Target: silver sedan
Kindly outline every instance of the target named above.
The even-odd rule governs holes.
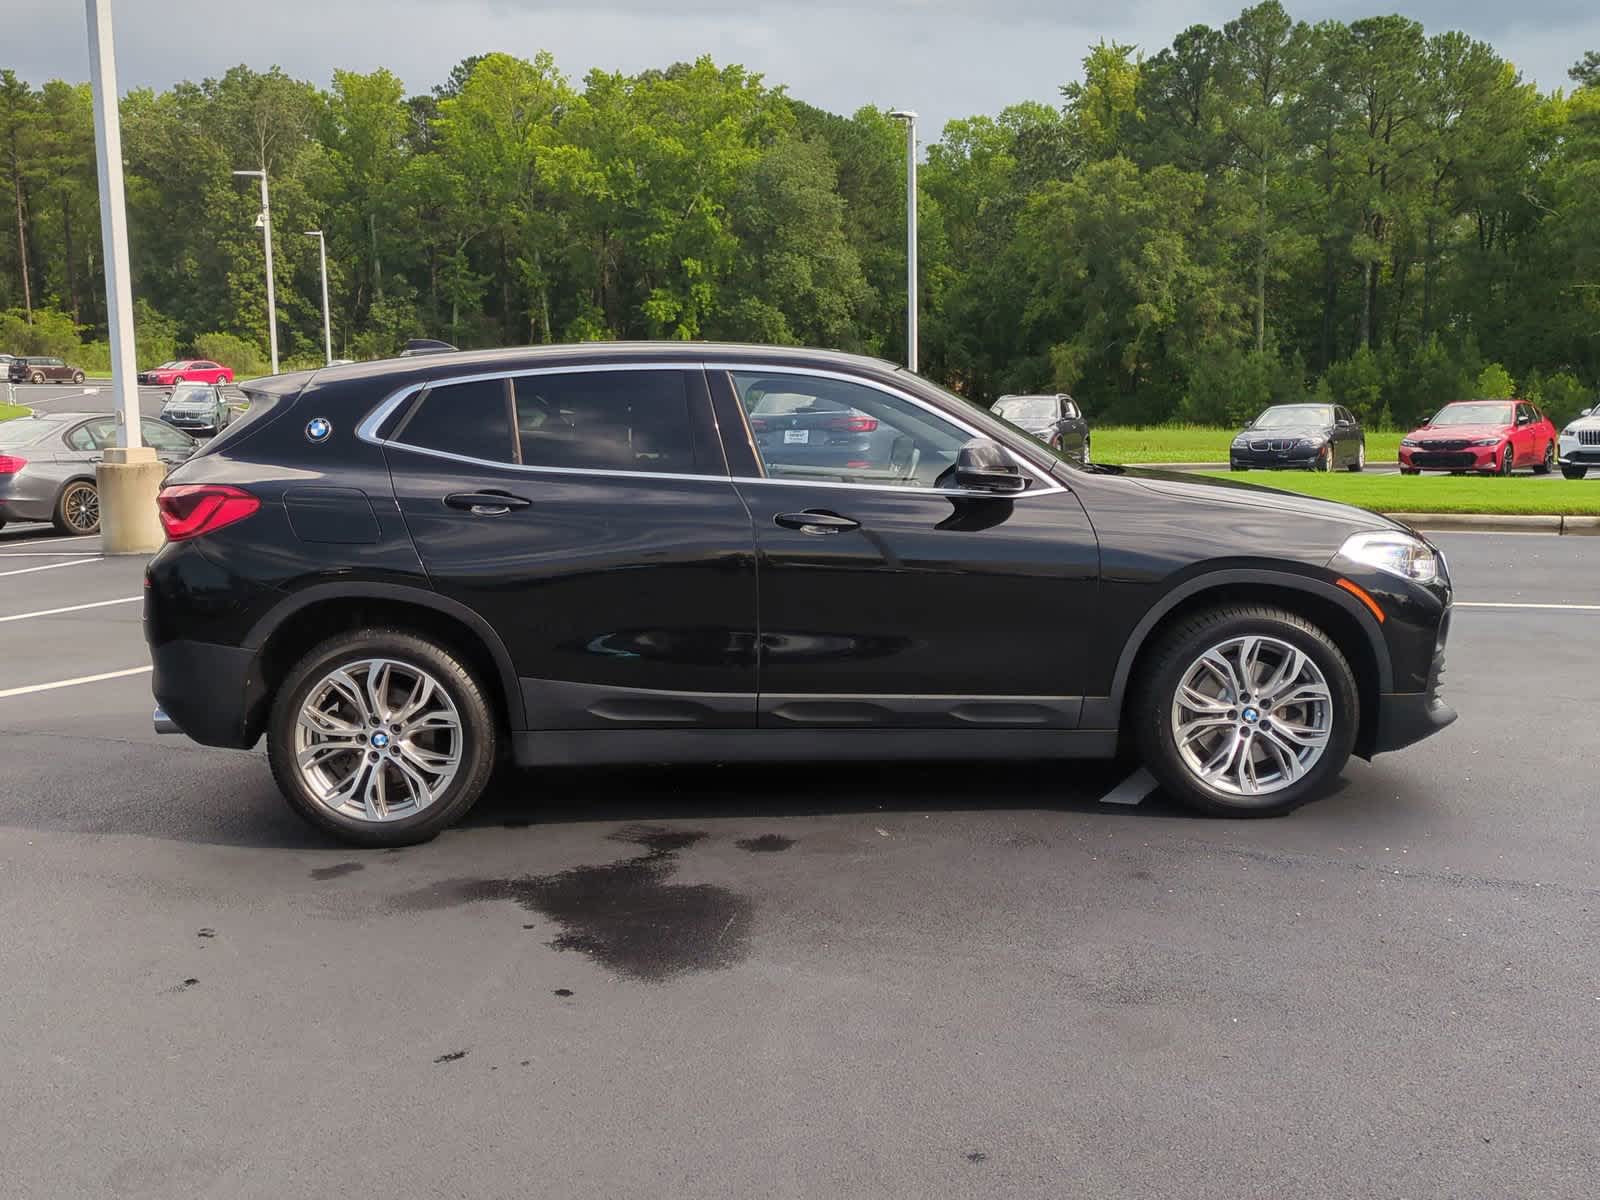
[[[0,527],[11,521],[50,521],[65,535],[90,535],[99,532],[100,516],[95,467],[116,443],[116,417],[106,414],[52,412],[36,414],[0,422]],[[187,434],[153,418],[141,418],[141,438],[169,468],[192,456],[199,444]]]

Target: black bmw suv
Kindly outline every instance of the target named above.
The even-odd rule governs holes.
[[[310,821],[356,844],[391,845],[427,838],[471,807],[502,755],[521,765],[687,761],[1102,757],[1135,748],[1170,794],[1205,812],[1279,814],[1325,790],[1349,757],[1405,747],[1455,719],[1436,694],[1452,594],[1443,557],[1407,527],[1361,510],[1229,482],[1077,464],[934,384],[881,361],[811,350],[653,342],[444,354],[279,376],[251,383],[249,413],[171,475],[159,501],[170,542],[149,564],[146,614],[159,727],[215,746],[250,747],[265,735],[271,769],[291,805]],[[758,439],[752,411],[829,414]],[[819,453],[812,440],[853,444],[868,421],[881,447],[869,457]]]

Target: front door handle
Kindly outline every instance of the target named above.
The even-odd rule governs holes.
[[[816,536],[835,534],[860,528],[860,523],[850,518],[822,510],[808,510],[802,512],[777,514],[774,518],[775,523],[781,527],[795,529],[806,534]]]
[[[502,492],[487,491],[483,492],[455,493],[445,496],[445,504],[451,507],[468,511],[475,515],[484,516],[504,515],[515,509],[525,509],[532,504],[528,499]]]

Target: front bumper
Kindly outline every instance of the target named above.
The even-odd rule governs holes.
[[[255,650],[177,639],[152,648],[153,674],[152,688],[157,705],[156,732],[179,732],[204,745],[248,749],[258,740],[264,723],[267,697]]]
[[[1445,645],[1450,627],[1450,611],[1447,607],[1438,629],[1434,652],[1428,670],[1426,691],[1414,693],[1392,693],[1380,695],[1372,743],[1372,754],[1405,748],[1445,728],[1457,719],[1458,713],[1439,697],[1439,689],[1445,670]]]
[[[1230,447],[1230,466],[1237,469],[1305,469],[1310,467],[1323,452],[1324,447],[1292,447],[1282,450]]]
[[[1600,467],[1600,445],[1582,445],[1576,436],[1562,436],[1559,440],[1559,458],[1562,463],[1575,466]]]
[[[1498,469],[1501,445],[1467,447],[1459,450],[1433,450],[1426,447],[1411,448],[1401,447],[1398,453],[1399,464],[1403,467],[1431,470],[1469,470],[1492,471]]]

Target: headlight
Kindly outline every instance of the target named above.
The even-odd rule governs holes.
[[[1306,437],[1298,439],[1297,446],[1301,448],[1305,448],[1318,449],[1325,445],[1327,439]]]
[[[1241,434],[1236,436],[1232,443],[1232,448],[1247,448],[1249,440],[1247,435]]]
[[[1398,445],[1408,448],[1417,448],[1421,443],[1415,439],[1407,437],[1402,439]]]
[[[1497,445],[1501,442],[1501,438],[1496,437],[1494,438],[1482,438],[1471,441],[1471,445],[1480,447]]]
[[[1419,538],[1399,531],[1357,533],[1348,538],[1338,554],[1346,559],[1392,573],[1417,582],[1430,582],[1438,577],[1438,559],[1434,551]]]

